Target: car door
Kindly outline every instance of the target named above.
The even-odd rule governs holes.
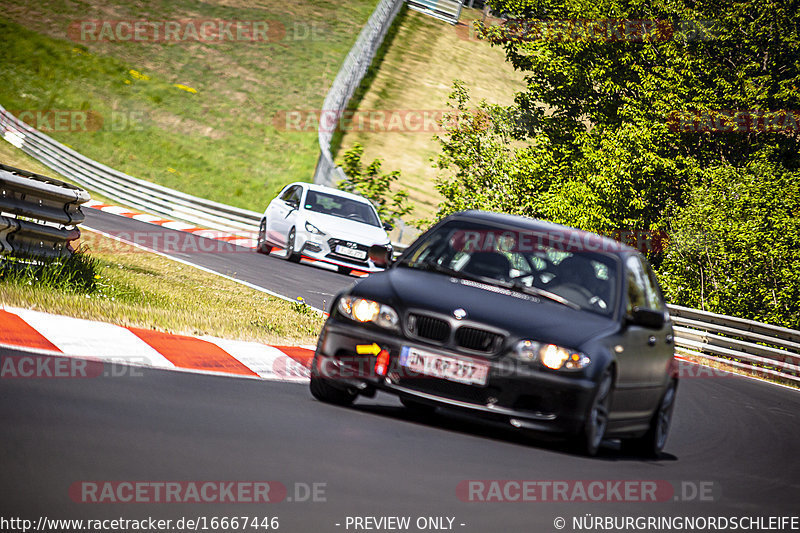
[[[274,201],[267,220],[269,239],[275,243],[281,245],[285,245],[287,240],[287,236],[293,220],[293,216],[298,208],[302,189],[301,185],[295,185],[288,188]]]
[[[671,370],[674,354],[674,336],[673,325],[669,314],[655,273],[647,262],[643,260],[643,266],[645,270],[645,280],[648,302],[648,308],[664,312],[665,320],[663,326],[657,330],[650,330],[651,334],[647,343],[654,348],[653,355],[649,360],[649,373],[653,384],[664,385],[667,379],[667,373]]]
[[[654,329],[635,324],[624,318],[625,323],[620,334],[616,348],[618,364],[616,385],[613,410],[622,418],[637,419],[649,418],[659,399],[663,385],[663,371],[667,363],[665,359],[667,334],[671,332],[671,325],[666,325],[659,329]],[[631,254],[625,260],[624,269],[625,297],[624,314],[630,316],[635,308],[639,308],[664,311],[664,305],[648,274],[649,269],[639,254]]]

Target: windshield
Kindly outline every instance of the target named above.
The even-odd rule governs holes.
[[[449,275],[480,280],[492,284],[538,295],[574,308],[578,308],[608,316],[612,315],[616,305],[619,270],[617,257],[599,252],[587,243],[581,244],[565,238],[565,234],[541,233],[516,229],[507,230],[464,221],[454,221],[440,227],[427,235],[399,265],[411,268],[437,271]]]
[[[308,210],[359,222],[374,226],[380,227],[381,225],[373,207],[367,203],[336,195],[309,190],[306,197],[304,207]]]

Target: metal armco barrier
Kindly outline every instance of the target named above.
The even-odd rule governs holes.
[[[346,109],[348,102],[361,82],[396,15],[402,6],[404,0],[381,0],[362,30],[346,58],[325,98],[322,108],[324,113],[339,118]],[[317,184],[332,186],[339,180],[345,178],[341,169],[334,164],[330,148],[334,128],[330,128],[330,121],[320,121],[318,132],[320,153],[313,180]]]
[[[57,257],[69,255],[72,251],[68,243],[79,238],[80,233],[76,226],[84,220],[84,216],[80,209],[81,204],[87,202],[90,198],[87,192],[73,185],[37,174],[0,164],[0,254],[29,255],[41,257]]]
[[[685,307],[670,305],[668,307],[674,323],[676,351],[691,356],[727,364],[763,377],[778,377],[791,380],[800,385],[800,331],[729,316],[717,314]]]
[[[260,213],[234,207],[193,196],[165,187],[135,178],[90,159],[80,154],[20,121],[0,106],[0,133],[6,140],[57,172],[76,182],[113,200],[134,208],[171,218],[182,220],[209,228],[227,232],[256,231],[261,217]]]
[[[410,8],[421,12],[439,19],[454,25],[458,23],[461,11],[463,6],[461,0],[406,0]]]

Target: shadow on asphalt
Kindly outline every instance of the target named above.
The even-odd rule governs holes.
[[[527,447],[534,447],[562,454],[587,458],[572,449],[568,441],[554,437],[534,436],[512,428],[500,422],[474,418],[457,411],[440,408],[433,414],[418,414],[403,407],[377,404],[356,404],[348,409],[357,411],[461,434],[480,437]],[[677,456],[663,452],[656,458],[645,458],[623,452],[618,440],[608,440],[603,442],[595,460],[614,461],[632,461],[654,463],[665,461],[677,461]]]

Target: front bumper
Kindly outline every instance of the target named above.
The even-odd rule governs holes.
[[[342,239],[336,239],[328,235],[319,236],[303,231],[297,235],[298,241],[297,245],[302,258],[314,262],[322,262],[340,267],[344,267],[363,272],[372,273],[383,271],[384,268],[375,266],[375,264],[367,258],[364,260],[359,260],[355,258],[349,258],[337,253],[331,248],[330,241],[335,240],[345,241]],[[359,249],[366,251],[369,247],[366,245],[358,244]]]
[[[482,358],[431,346],[380,330],[375,330],[334,317],[329,319],[323,329],[317,349],[317,372],[337,386],[353,389],[366,394],[377,389],[421,402],[463,410],[477,416],[503,420],[518,428],[549,434],[575,434],[582,428],[596,385],[593,380],[580,376],[542,370],[523,363],[517,363],[506,357]],[[399,365],[399,356],[404,345],[452,357],[475,359],[490,365],[486,385],[468,385],[418,374],[410,375],[407,369]],[[375,371],[376,355],[358,355],[356,346],[376,344],[391,355],[386,375],[378,375]]]

